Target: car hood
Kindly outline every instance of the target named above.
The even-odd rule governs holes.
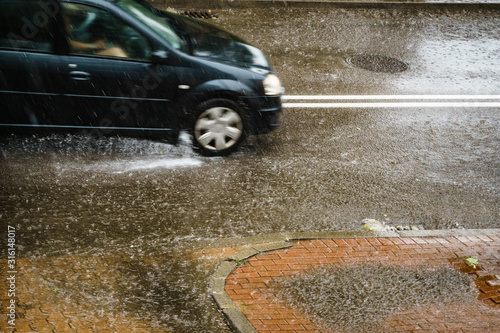
[[[180,15],[166,12],[166,14],[179,31],[187,40],[193,56],[207,58],[207,59],[256,70],[256,71],[267,72],[271,71],[270,65],[262,51],[246,42],[238,37],[223,30],[206,23]]]

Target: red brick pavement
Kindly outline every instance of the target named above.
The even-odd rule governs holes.
[[[16,305],[15,312],[16,318],[14,326],[8,324],[7,315],[9,311],[8,306],[11,299],[8,295],[7,273],[2,268],[7,267],[6,260],[0,258],[0,292],[0,332],[17,332],[28,333],[32,332],[71,333],[81,332],[90,333],[112,333],[133,332],[137,333],[170,332],[157,326],[149,319],[142,318],[133,314],[108,310],[101,313],[94,303],[89,301],[81,294],[79,288],[85,288],[106,295],[119,289],[121,276],[115,269],[121,263],[128,259],[124,256],[112,255],[98,257],[90,255],[74,255],[52,258],[29,259],[21,258],[17,259],[17,264],[20,268],[17,274],[15,287],[16,291],[15,299]],[[152,261],[154,258],[144,257],[142,261]]]
[[[397,314],[385,320],[386,332],[500,332],[499,294],[500,256],[500,240],[498,236],[481,237],[418,238],[385,238],[327,239],[295,242],[293,248],[268,252],[248,260],[237,268],[226,280],[226,291],[256,328],[262,332],[308,332],[320,330],[319,323],[313,321],[275,297],[270,287],[273,282],[315,267],[346,265],[350,263],[373,261],[396,265],[452,266],[473,278],[480,292],[477,303],[463,310],[459,305],[437,306]],[[120,288],[120,275],[116,271],[116,267],[127,258],[118,255],[96,256],[75,255],[54,258],[18,259],[20,270],[16,278],[17,293],[16,297],[17,311],[16,330],[22,332],[165,332],[148,319],[135,317],[132,313],[108,312],[100,314],[92,303],[76,303],[67,294],[68,290],[80,300],[77,281],[84,280],[87,288],[106,293]],[[207,249],[192,254],[195,258],[208,256],[214,260],[235,253],[239,248]],[[6,272],[2,270],[0,274],[0,310],[5,319],[8,304]],[[471,256],[480,260],[478,270],[465,264],[463,258]],[[5,320],[0,319],[0,332],[10,332]],[[155,260],[145,256],[142,261]],[[5,268],[5,260],[0,260],[0,264]],[[66,290],[57,290],[62,285]]]
[[[480,236],[478,237],[414,238],[369,238],[297,240],[291,248],[273,251],[250,258],[232,272],[226,280],[225,290],[236,305],[259,332],[322,332],[320,323],[306,316],[287,304],[273,293],[272,286],[275,282],[317,267],[344,266],[365,262],[380,263],[391,265],[437,267],[450,266],[471,277],[480,291],[476,302],[465,307],[459,304],[428,306],[423,308],[396,314],[383,322],[384,332],[500,332],[500,236]],[[479,264],[474,268],[464,260],[470,256],[479,260]],[[338,332],[347,332],[342,329]]]

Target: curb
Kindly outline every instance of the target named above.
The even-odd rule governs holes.
[[[209,279],[209,288],[212,298],[234,332],[241,333],[256,333],[257,331],[240,310],[238,309],[224,289],[226,278],[245,260],[259,254],[275,250],[289,248],[293,246],[292,241],[317,239],[336,238],[379,238],[402,237],[433,237],[470,236],[493,235],[500,236],[500,229],[451,229],[449,230],[427,230],[393,231],[376,232],[370,231],[359,231],[345,232],[341,231],[327,232],[305,232],[273,234],[262,236],[251,237],[235,240],[225,240],[217,242],[217,245],[227,246],[237,244],[260,244],[241,251],[229,257],[223,259],[221,263],[214,273]]]
[[[224,260],[209,280],[209,288],[211,291],[211,295],[217,306],[224,316],[234,332],[243,333],[256,333],[257,331],[240,310],[236,307],[231,299],[224,289],[226,279],[237,267],[243,261],[260,253],[292,247],[291,243],[287,241],[283,241],[277,242],[254,246],[239,252],[234,255],[224,259]]]
[[[161,6],[186,9],[186,8],[209,9],[237,9],[254,8],[258,7],[263,8],[275,7],[282,8],[326,8],[330,7],[347,8],[398,8],[402,7],[411,8],[419,8],[431,6],[434,7],[451,7],[463,9],[500,7],[500,2],[491,2],[487,1],[479,2],[455,1],[423,1],[393,0],[355,0],[351,1],[347,0],[148,0],[155,6]]]

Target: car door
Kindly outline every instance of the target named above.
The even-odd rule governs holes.
[[[59,9],[56,3],[34,0],[17,1],[11,0],[5,0],[0,3],[0,131],[7,132],[23,129],[42,128],[50,125],[50,120],[44,116],[54,112],[54,106],[59,103],[58,97],[59,85],[63,75],[60,70],[60,60],[55,51],[58,38],[57,25],[57,16]]]
[[[122,134],[143,132],[162,135],[177,131],[179,126],[174,103],[176,87],[178,83],[175,66],[157,65],[151,62],[153,47],[151,41],[138,29],[108,10],[87,5],[65,2],[62,7],[70,53],[62,58],[62,69],[65,73],[67,82],[62,93],[64,101],[68,108],[67,117],[59,119],[61,124],[72,122],[78,127],[94,130],[104,134]]]

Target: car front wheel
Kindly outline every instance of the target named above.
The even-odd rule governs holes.
[[[199,106],[193,129],[194,145],[202,155],[217,156],[227,155],[236,150],[239,145],[244,138],[245,134],[245,129],[242,110],[238,104],[230,100],[220,99],[214,99]]]

